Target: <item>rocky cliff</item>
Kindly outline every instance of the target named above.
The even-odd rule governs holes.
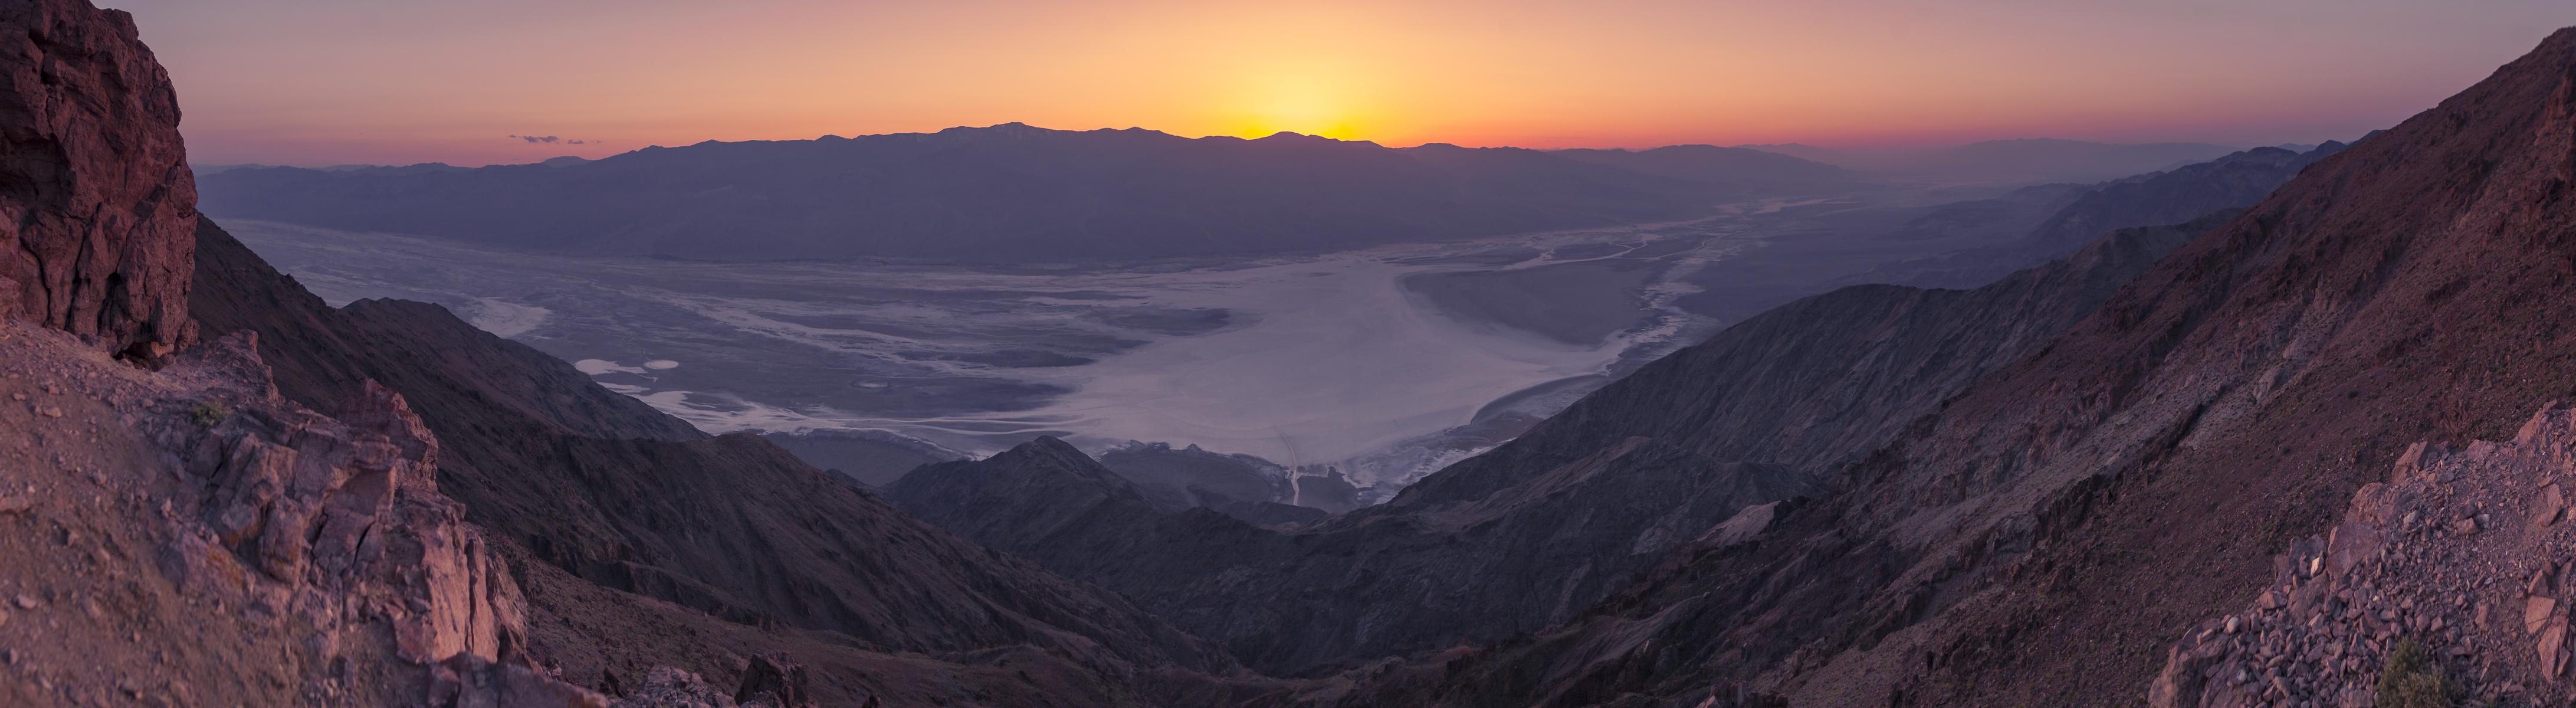
[[[0,70],[7,77],[0,91],[0,226],[0,318],[23,319],[95,338],[109,349],[156,357],[192,339],[186,310],[196,193],[178,131],[179,111],[170,80],[139,40],[129,14],[97,10],[84,2],[18,2],[0,10]]]

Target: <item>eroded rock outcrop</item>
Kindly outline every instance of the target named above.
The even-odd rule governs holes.
[[[321,626],[352,619],[389,621],[400,659],[430,663],[464,653],[488,661],[511,657],[524,643],[524,604],[507,571],[487,550],[480,532],[464,523],[462,505],[437,493],[434,477],[438,445],[400,396],[369,381],[347,399],[351,405],[338,420],[279,399],[256,353],[255,336],[241,332],[183,353],[172,374],[215,384],[183,420],[163,420],[152,434],[181,457],[184,472],[202,483],[202,532],[188,535],[160,556],[166,569],[195,582],[226,583],[277,609],[312,618]],[[237,564],[257,574],[223,572]]]
[[[84,0],[40,0],[0,6],[0,318],[24,319],[98,339],[111,349],[158,357],[193,338],[186,307],[191,274],[196,193],[178,130],[179,112],[173,87],[125,12],[97,10]]]

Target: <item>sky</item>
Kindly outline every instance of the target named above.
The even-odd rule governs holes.
[[[570,154],[596,158],[652,145],[904,132],[1014,122],[1064,129],[1145,127],[1183,135],[1264,135],[1282,130],[1406,146],[1430,142],[1551,148],[1798,142],[1843,147],[1930,145],[1999,138],[2050,137],[2114,142],[2199,141],[2243,146],[2349,138],[2397,122],[2482,78],[2576,17],[2567,0],[1945,0],[1678,1],[1392,0],[1302,2],[957,0],[897,3],[808,0],[98,0],[131,13],[177,84],[192,158],[201,164],[517,163]]]

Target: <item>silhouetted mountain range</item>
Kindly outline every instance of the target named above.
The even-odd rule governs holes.
[[[1726,201],[1853,189],[1859,180],[1834,168],[1752,151],[1698,146],[1637,153],[1594,151],[1574,154],[1436,144],[1401,149],[1287,133],[1252,140],[1224,137],[1190,139],[1148,130],[1057,131],[1015,124],[932,132],[794,141],[708,142],[677,148],[655,147],[582,163],[453,169],[442,165],[330,171],[289,168],[234,168],[202,177],[202,207],[209,215],[441,237],[535,251],[718,258],[906,257],[986,262],[1046,261],[1330,250],[1403,241],[1439,240],[1694,217]]]
[[[2056,139],[2030,138],[1982,141],[1955,146],[1928,148],[1828,148],[1794,143],[1738,146],[1747,149],[1779,154],[1867,173],[1877,177],[1936,182],[1983,183],[2097,182],[2214,159],[2240,149],[2205,143],[2118,144]]]

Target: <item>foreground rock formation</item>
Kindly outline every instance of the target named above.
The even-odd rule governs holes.
[[[0,323],[0,385],[10,402],[0,409],[0,524],[11,526],[0,545],[12,621],[0,621],[14,680],[0,682],[12,705],[139,701],[166,705],[360,703],[471,704],[477,692],[501,689],[552,705],[604,705],[605,698],[543,675],[526,664],[526,607],[514,580],[457,503],[437,493],[432,477],[439,449],[398,394],[366,384],[337,419],[280,399],[246,335],[183,351],[161,372],[147,372],[113,361],[65,333]],[[453,687],[438,701],[429,687],[458,666],[470,666],[496,680]]]

